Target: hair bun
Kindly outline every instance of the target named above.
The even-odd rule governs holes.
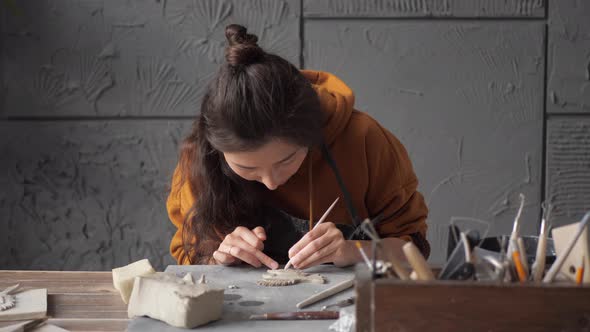
[[[225,55],[227,63],[232,66],[247,65],[255,62],[264,55],[264,51],[257,45],[258,38],[256,35],[247,33],[247,29],[243,26],[235,24],[232,24],[226,27],[225,33],[228,44],[225,51]]]

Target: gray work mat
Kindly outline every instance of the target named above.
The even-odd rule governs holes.
[[[305,271],[311,273],[320,273],[327,278],[327,284],[314,284],[306,283],[280,287],[263,287],[255,283],[267,269],[255,269],[251,267],[231,267],[216,265],[176,266],[167,266],[166,271],[182,276],[186,273],[191,273],[196,280],[204,273],[209,284],[225,289],[225,298],[221,320],[196,328],[200,331],[279,331],[283,332],[294,331],[326,331],[335,320],[293,321],[248,321],[250,315],[271,312],[287,312],[298,311],[296,304],[314,294],[347,279],[354,277],[353,268],[338,268],[331,265],[316,266]],[[172,327],[162,322],[144,317],[131,320],[127,332],[173,332],[189,330]],[[302,310],[320,310],[322,306],[352,296],[354,292],[352,288],[337,295],[328,298]],[[236,285],[239,289],[228,289],[228,285]]]

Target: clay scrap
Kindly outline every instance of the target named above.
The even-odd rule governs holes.
[[[126,266],[118,268],[112,269],[113,284],[115,289],[119,291],[121,297],[126,304],[129,303],[129,298],[131,294],[134,282],[135,277],[153,274],[156,272],[153,268],[148,259],[142,259],[144,260],[137,261]]]
[[[221,318],[223,302],[224,289],[215,288],[205,283],[205,278],[201,276],[201,283],[195,283],[190,273],[182,279],[173,274],[165,273],[156,273],[145,276],[139,276],[135,278],[128,308],[128,317],[147,316],[164,322],[172,326],[183,328],[193,328]]]
[[[299,270],[289,269],[286,270],[280,269],[276,270],[267,270],[267,272],[262,275],[262,279],[257,281],[258,285],[270,287],[277,286],[285,286],[292,285],[300,283],[316,283],[321,284],[325,283],[325,279],[322,275],[318,274],[310,274]]]

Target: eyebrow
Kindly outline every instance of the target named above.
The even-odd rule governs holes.
[[[288,155],[288,156],[277,162],[274,164],[278,164],[283,162],[293,157],[299,150],[299,148],[292,153]],[[246,169],[252,170],[257,168],[258,167],[253,167],[245,166],[235,163],[233,163],[237,166],[241,168]]]

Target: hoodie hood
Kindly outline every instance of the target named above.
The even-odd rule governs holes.
[[[341,79],[331,73],[319,71],[305,70],[300,71],[311,83],[318,95],[320,99],[321,108],[324,115],[323,126],[323,133],[325,142],[329,147],[334,141],[344,130],[347,126],[352,115],[354,103],[354,93]]]

